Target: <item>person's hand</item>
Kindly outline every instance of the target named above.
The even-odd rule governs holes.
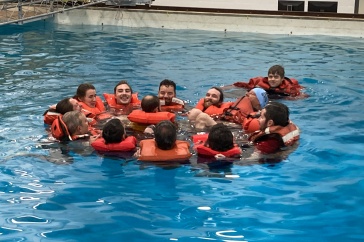
[[[94,136],[90,136],[89,141],[90,139],[90,143],[92,143],[100,137],[100,135],[92,135]]]
[[[140,148],[137,148],[137,150],[134,154],[133,157],[138,158],[140,155]]]
[[[221,154],[217,154],[214,156],[216,160],[222,160],[226,158],[227,157]]]

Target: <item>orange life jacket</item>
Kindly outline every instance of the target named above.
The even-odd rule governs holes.
[[[91,144],[92,147],[97,151],[107,152],[112,151],[131,151],[135,149],[137,141],[135,137],[133,136],[129,136],[119,143],[111,143],[105,144],[105,142],[104,138],[99,138],[92,143]]]
[[[192,138],[194,144],[194,148],[196,151],[198,155],[206,156],[209,157],[213,157],[218,154],[222,154],[226,157],[236,157],[241,155],[242,154],[242,150],[235,144],[233,148],[227,151],[216,151],[204,145],[208,138],[208,134],[200,134],[196,135],[193,135]]]
[[[224,111],[221,117],[222,120],[226,120],[231,122],[243,124],[244,121],[246,117],[250,114],[254,112],[251,102],[249,98],[245,96],[238,98],[234,103],[224,110]]]
[[[110,108],[113,108],[119,110],[133,110],[131,109],[140,107],[141,103],[141,100],[138,99],[138,93],[134,93],[132,94],[130,103],[128,105],[118,104],[116,100],[115,94],[102,93],[106,101]]]
[[[52,125],[53,121],[57,119],[57,117],[61,115],[60,113],[49,110],[48,110],[43,114],[44,118],[44,123],[50,125]]]
[[[208,107],[208,108],[204,110],[204,105],[203,107],[204,102],[204,98],[201,98],[197,104],[195,108],[196,108],[211,116],[215,115],[219,115],[222,114],[225,109],[229,107],[232,103],[233,102],[227,102],[223,103],[219,106],[212,105]]]
[[[166,112],[147,113],[141,110],[133,110],[127,117],[130,121],[143,124],[156,124],[164,120],[169,120],[172,122],[176,121],[175,120],[175,116],[176,116],[174,113]]]
[[[173,99],[172,97],[172,103],[169,105],[165,105],[164,102],[165,104],[164,100],[160,100],[161,107],[161,111],[170,111],[174,112],[175,111],[179,111],[183,110],[184,106],[184,101],[180,99],[174,97]]]
[[[279,86],[279,87],[274,88],[270,87],[267,77],[263,77],[259,76],[259,77],[250,78],[249,83],[239,82],[237,82],[232,85],[236,86],[241,87],[249,89],[252,89],[256,87],[260,87],[266,91],[268,95],[272,95],[276,94],[284,96],[288,96],[295,97],[301,95],[301,91],[304,87],[300,85],[296,79],[284,77],[283,81],[282,82]]]
[[[157,147],[154,139],[148,139],[140,141],[140,155],[137,160],[146,161],[185,161],[189,159],[192,155],[189,150],[190,144],[186,141],[177,140],[175,145],[173,149],[169,150],[162,150]]]
[[[254,118],[254,112],[244,119],[242,127],[246,133],[252,133],[256,131],[260,130],[260,124],[258,120],[258,118]]]
[[[299,140],[300,136],[300,131],[299,129],[294,123],[290,122],[289,124],[283,127],[281,126],[274,126],[268,127],[263,131],[258,131],[252,134],[249,138],[250,141],[257,142],[258,142],[265,139],[264,138],[272,136],[274,134],[278,134],[284,146],[292,146],[295,142]]]
[[[83,110],[81,110],[85,113],[86,117],[94,118],[96,115],[100,113],[105,111],[105,107],[103,102],[101,98],[98,95],[96,98],[96,104],[93,108],[89,106],[85,103],[79,100],[78,101],[81,106]]]
[[[51,133],[53,137],[61,141],[71,141],[82,138],[88,137],[90,135],[75,135],[71,136],[66,125],[62,119],[62,115],[59,115],[54,121],[52,124],[51,129]]]

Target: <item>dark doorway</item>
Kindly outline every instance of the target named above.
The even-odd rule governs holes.
[[[338,2],[320,2],[308,1],[308,12],[328,12],[337,13]]]

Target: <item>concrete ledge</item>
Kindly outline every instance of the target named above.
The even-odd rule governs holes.
[[[299,35],[324,35],[339,36],[364,37],[364,19],[358,19],[327,17],[297,16],[261,15],[257,14],[227,13],[179,11],[132,9],[96,8],[88,8],[86,9],[79,9],[67,12],[57,14],[54,21],[60,24],[75,25],[79,24],[92,25],[107,25],[133,27],[144,27],[174,29],[190,29],[214,31],[248,32],[274,34]]]

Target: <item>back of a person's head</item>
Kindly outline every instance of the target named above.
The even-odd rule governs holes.
[[[86,92],[91,89],[94,90],[96,90],[94,86],[92,84],[88,83],[82,83],[84,84],[80,84],[77,89],[76,93],[76,97],[78,98],[82,98],[86,96]]]
[[[128,86],[129,88],[131,93],[133,93],[132,89],[128,82],[126,80],[122,80],[118,82],[114,88],[114,93],[116,93],[117,87],[120,85],[124,84]]]
[[[271,101],[266,105],[265,110],[266,110],[265,117],[267,121],[269,120],[273,120],[274,124],[275,125],[284,126],[288,125],[289,121],[289,109],[285,104],[277,102]]]
[[[275,65],[271,67],[270,68],[268,71],[268,75],[271,74],[278,74],[280,77],[284,77],[285,76],[285,72],[284,67],[283,67],[280,65]]]
[[[151,113],[155,111],[156,108],[159,108],[160,102],[159,98],[157,96],[153,95],[148,95],[144,97],[143,98],[141,102],[141,107],[143,111],[147,113]]]
[[[175,93],[176,91],[176,85],[174,81],[168,79],[164,79],[164,80],[160,82],[159,88],[159,90],[161,86],[168,86],[166,87],[170,86],[173,86]]]
[[[106,144],[111,143],[120,143],[123,139],[125,132],[123,125],[119,119],[115,118],[108,121],[103,128],[102,132],[102,136],[104,139]]]
[[[218,123],[211,128],[208,137],[207,142],[206,142],[212,150],[219,151],[226,151],[231,149],[234,147],[233,136],[232,132],[231,132],[227,126],[221,123]]]
[[[177,131],[175,125],[170,121],[165,120],[160,122],[156,125],[154,133],[155,139],[156,144],[159,149],[165,150],[169,150],[173,148],[175,144],[177,137]]]
[[[82,122],[81,115],[83,115],[83,113],[79,111],[71,111],[66,113],[65,113],[62,118],[63,121],[67,127],[68,131],[69,131],[70,135],[74,135],[77,131],[77,128],[82,125]]]
[[[224,100],[224,94],[222,89],[218,87],[214,87],[216,86],[212,87],[211,89],[215,89],[216,90],[220,93],[220,97],[219,102],[221,102],[221,104]]]
[[[61,113],[59,114],[64,114],[68,112],[73,111],[73,106],[70,101],[70,98],[65,98],[63,99],[57,103],[56,108],[56,112]]]

